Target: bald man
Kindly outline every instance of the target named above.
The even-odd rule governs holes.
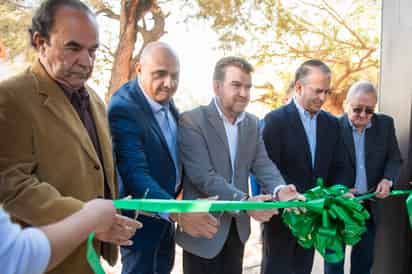
[[[181,166],[177,148],[177,122],[178,114],[172,99],[178,87],[179,77],[179,61],[177,55],[166,43],[154,42],[147,45],[142,52],[140,60],[136,67],[137,78],[124,84],[112,97],[109,107],[109,120],[118,168],[122,183],[119,187],[121,195],[130,195],[135,198],[175,199],[180,190]],[[213,216],[206,213],[171,215],[162,214],[150,215],[145,213],[138,216],[139,220],[144,226],[132,239],[135,244],[129,247],[121,249],[123,268],[122,273],[170,273],[173,266],[175,241],[174,236],[174,222],[178,222],[182,230],[195,237],[211,238],[217,232],[217,221]],[[135,216],[135,212],[123,212],[129,216]]]

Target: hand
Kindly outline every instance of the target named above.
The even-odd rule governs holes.
[[[356,197],[355,196],[353,192],[350,191],[342,195],[343,197],[352,198],[352,199]]]
[[[148,217],[155,218],[159,218],[158,215],[155,214],[150,212],[144,211],[140,211],[136,210],[135,212],[135,216],[134,219],[137,220],[138,216],[141,215]]]
[[[248,209],[247,214],[254,219],[260,222],[265,222],[269,221],[272,217],[272,216],[277,214],[279,213],[277,209],[267,209],[265,210],[249,210]],[[258,195],[249,198],[248,201],[263,201],[261,202],[268,201],[272,201],[274,196],[270,195]]]
[[[115,218],[116,212],[113,202],[109,200],[99,199],[94,199],[84,204],[82,211],[87,214],[88,218],[94,220],[94,226],[93,231],[105,231],[109,229],[113,223]]]
[[[342,196],[345,196],[353,198],[357,197],[355,195],[359,193],[357,189],[356,188],[352,188],[348,190],[350,191]],[[361,201],[357,201],[361,204],[365,203],[364,202],[364,200],[359,200]]]
[[[175,214],[175,213],[170,215],[171,219],[178,223],[180,229],[193,237],[203,237],[211,240],[216,233],[218,229],[218,223],[217,219],[208,213],[187,213]]]
[[[103,231],[100,229],[96,231],[96,238],[101,241],[119,245],[129,246],[133,244],[133,242],[129,240],[135,233],[137,229],[142,227],[141,223],[133,219],[123,216],[116,214],[113,222],[109,229]]]
[[[390,193],[390,189],[392,184],[390,183],[392,182],[386,179],[382,179],[379,183],[377,187],[375,192],[377,193],[376,197],[382,199],[388,197]]]
[[[282,187],[278,190],[277,195],[279,201],[301,200],[304,201],[305,199],[305,197],[301,194],[297,192],[295,185],[291,184],[289,184]]]
[[[279,201],[283,201],[298,200],[305,201],[306,199],[303,195],[298,192],[297,191],[295,185],[291,184],[287,184],[289,185],[284,186],[278,190],[277,196]],[[286,208],[286,211],[293,211],[297,214],[303,213],[307,212],[305,208]]]

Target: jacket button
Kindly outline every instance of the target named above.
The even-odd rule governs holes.
[[[95,170],[100,170],[100,166],[98,165],[96,165],[94,166]]]

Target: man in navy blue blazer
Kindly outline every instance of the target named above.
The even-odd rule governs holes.
[[[344,154],[347,159],[346,172],[347,179],[344,183],[349,187],[354,194],[363,194],[367,192],[377,192],[377,198],[386,198],[389,194],[392,185],[398,180],[402,161],[400,152],[395,132],[394,122],[392,118],[384,114],[378,114],[374,113],[377,100],[377,92],[373,84],[368,81],[362,80],[353,84],[348,92],[346,100],[346,114],[340,118],[340,131],[344,146]],[[373,263],[374,241],[375,240],[377,216],[378,212],[374,201],[366,200],[363,204],[365,208],[369,210],[372,216],[366,223],[367,230],[357,244],[352,247],[351,254],[350,274],[370,274]],[[337,263],[325,263],[325,274],[344,274],[344,261]]]
[[[319,60],[310,60],[303,63],[295,73],[295,94],[290,103],[271,112],[265,117],[265,126],[263,132],[263,138],[269,156],[279,169],[287,184],[294,184],[298,191],[302,193],[315,186],[317,178],[321,178],[327,183],[341,183],[341,178],[343,178],[344,164],[339,152],[340,143],[338,119],[321,109],[330,91],[331,77],[331,72],[328,66]],[[313,263],[314,250],[302,248],[279,216],[275,216],[268,222],[264,223],[263,238],[262,274],[282,273],[295,274],[310,274]]]
[[[122,183],[120,187],[121,195],[126,196],[130,195],[135,198],[175,199],[180,190],[181,168],[177,145],[178,113],[173,103],[172,98],[178,88],[179,74],[179,61],[177,55],[167,44],[159,42],[152,42],[145,47],[136,68],[137,78],[126,83],[113,95],[109,107],[109,120],[113,141],[114,150],[118,168]],[[217,230],[217,221],[212,215],[205,213],[175,214],[162,214],[152,215],[145,213],[140,213],[138,217],[144,228],[134,235],[132,239],[134,243],[131,247],[121,249],[123,269],[121,273],[140,274],[165,274],[170,273],[174,263],[175,233],[174,222],[178,222],[181,228],[192,236],[211,238]],[[125,211],[126,215],[134,217],[136,213],[131,211]]]

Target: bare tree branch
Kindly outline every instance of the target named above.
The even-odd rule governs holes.
[[[361,44],[364,49],[368,48],[365,42],[349,25],[339,14],[336,10],[331,7],[325,0],[322,0],[323,6],[311,3],[301,0],[300,2],[303,4],[314,7],[327,12],[336,22],[340,24],[351,33],[351,35],[355,37],[357,41]]]
[[[100,46],[100,50],[104,53],[110,55],[113,59],[115,56],[115,54],[110,47],[104,44],[101,44]]]
[[[109,18],[120,21],[120,15],[119,15],[115,13],[109,8],[102,8],[96,11],[96,15],[100,15],[101,14]]]
[[[27,6],[20,3],[17,2],[19,1],[7,0],[1,0],[4,1],[6,3],[8,3],[22,10],[29,10],[33,8],[32,6]]]

